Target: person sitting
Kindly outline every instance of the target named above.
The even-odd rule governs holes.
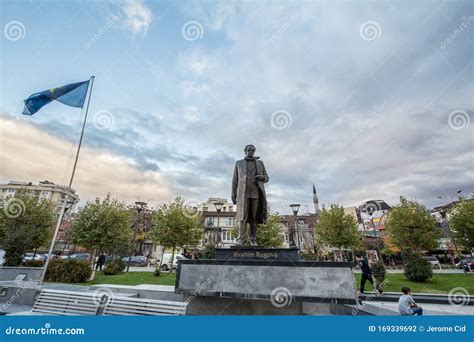
[[[412,296],[411,295],[411,289],[407,287],[403,287],[402,289],[403,295],[400,297],[398,305],[399,311],[401,315],[417,315],[421,316],[423,313],[423,309],[417,305]]]

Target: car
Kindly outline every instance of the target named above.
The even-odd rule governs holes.
[[[46,256],[44,254],[34,253],[25,253],[22,260],[25,262],[35,260],[45,261],[46,260]]]
[[[442,269],[441,265],[439,261],[436,257],[432,256],[425,256],[424,258],[429,262],[431,263],[432,267],[436,267],[440,269]]]
[[[164,271],[170,271],[171,261],[172,254],[170,253],[166,253],[164,254],[163,255],[163,260],[161,266],[161,270]],[[175,254],[173,262],[173,267],[172,271],[176,271],[177,269],[178,261],[181,260],[187,260],[188,258],[182,255],[177,255]]]
[[[464,269],[466,272],[474,271],[474,258],[464,258],[460,263],[456,264],[456,268]]]
[[[4,257],[5,257],[6,252],[4,250],[0,249],[0,266],[2,266],[5,261]]]
[[[91,256],[91,254],[87,253],[75,253],[68,256],[67,259],[82,260],[89,260]]]
[[[146,257],[144,256],[132,256],[130,257],[123,257],[122,259],[125,263],[129,263],[131,267],[132,266],[144,267],[148,265],[148,262]]]

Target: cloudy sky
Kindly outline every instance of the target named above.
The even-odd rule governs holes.
[[[316,186],[321,203],[339,203],[349,207],[370,199],[382,199],[394,205],[401,194],[431,206],[448,202],[457,190],[474,193],[474,99],[474,9],[471,1],[380,1],[376,2],[344,1],[267,2],[263,1],[133,1],[109,1],[2,1],[0,131],[0,181],[19,180],[37,181],[45,179],[65,185],[84,112],[58,103],[50,104],[31,117],[21,115],[24,99],[35,92],[95,77],[88,120],[74,185],[83,201],[110,193],[130,203],[139,199],[154,205],[181,195],[191,202],[218,196],[229,198],[234,162],[242,157],[245,144],[255,144],[271,178],[267,188],[271,210],[288,213],[288,203],[302,202],[304,211],[312,210],[312,183]]]

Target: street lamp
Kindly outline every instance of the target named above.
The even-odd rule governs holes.
[[[223,202],[214,202],[214,205],[217,212],[217,233],[216,244],[217,248],[219,246],[221,229],[220,228],[220,221],[219,223],[220,215],[221,211],[224,204]]]
[[[290,208],[292,209],[294,216],[294,224],[293,231],[290,235],[291,239],[290,240],[290,245],[293,247],[295,247],[295,243],[294,239],[295,237],[294,235],[296,231],[296,236],[298,243],[298,250],[300,250],[300,244],[299,233],[297,225],[297,216],[299,209],[301,205],[299,204],[290,204]]]
[[[144,209],[147,205],[147,203],[145,202],[144,202],[139,201],[135,202],[135,209],[137,212],[137,216],[135,221],[132,226],[133,226],[133,238],[132,245],[135,244],[135,240],[140,219],[140,214]],[[129,272],[130,265],[132,257],[133,256],[135,255],[136,245],[135,245],[128,259],[126,272]]]

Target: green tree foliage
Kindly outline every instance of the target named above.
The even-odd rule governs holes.
[[[355,249],[361,245],[361,236],[357,229],[357,222],[353,216],[345,213],[343,207],[336,204],[332,204],[329,209],[324,209],[321,211],[319,221],[317,227],[317,237],[320,242],[328,246],[334,247],[338,249],[341,257],[342,257],[342,249]]]
[[[16,266],[21,264],[23,254],[28,251],[38,248],[46,244],[52,234],[52,229],[55,219],[54,209],[49,200],[39,198],[35,193],[25,190],[20,190],[16,192],[15,196],[6,198],[1,205],[0,212],[0,248],[4,249],[6,253],[5,258],[5,266]]]
[[[452,210],[450,214],[449,223],[449,227],[452,233],[452,237],[458,248],[463,249],[467,251],[472,251],[474,248],[474,199],[462,199]]]
[[[97,199],[92,202],[87,202],[85,206],[79,211],[70,229],[70,235],[74,243],[92,250],[103,251],[115,250],[116,246],[122,246],[125,244],[130,244],[132,233],[131,225],[132,221],[132,215],[123,202],[111,198],[109,193],[104,200]]]
[[[201,214],[185,206],[183,198],[177,197],[174,201],[161,205],[157,211],[152,215],[152,227],[151,236],[154,241],[167,248],[172,248],[172,263],[174,258],[175,250],[177,247],[190,246],[195,246],[200,242],[203,237],[204,232]],[[169,268],[172,269],[173,265]]]
[[[283,238],[282,240],[283,226],[281,222],[278,214],[269,213],[267,217],[267,222],[258,226],[257,231],[256,238],[258,246],[267,247],[272,247],[277,248],[283,246]]]
[[[401,250],[410,248],[419,253],[424,250],[436,249],[438,246],[438,241],[441,237],[441,232],[437,226],[435,220],[430,214],[426,207],[415,201],[408,200],[400,196],[400,204],[392,208],[387,220],[386,229],[391,238],[392,243]]]
[[[433,275],[433,271],[431,263],[428,260],[418,253],[408,248],[402,252],[402,256],[404,261],[404,274],[409,280],[417,282],[426,282],[430,280]]]
[[[267,219],[267,223],[258,225],[257,229],[256,240],[258,246],[266,247],[271,248],[278,248],[283,246],[283,242],[282,236],[283,230],[283,226],[280,221],[280,216],[276,213],[268,212]],[[238,238],[239,232],[239,227],[235,226],[232,230],[232,235],[234,238]],[[250,241],[248,239],[244,241],[244,244],[250,244]]]

